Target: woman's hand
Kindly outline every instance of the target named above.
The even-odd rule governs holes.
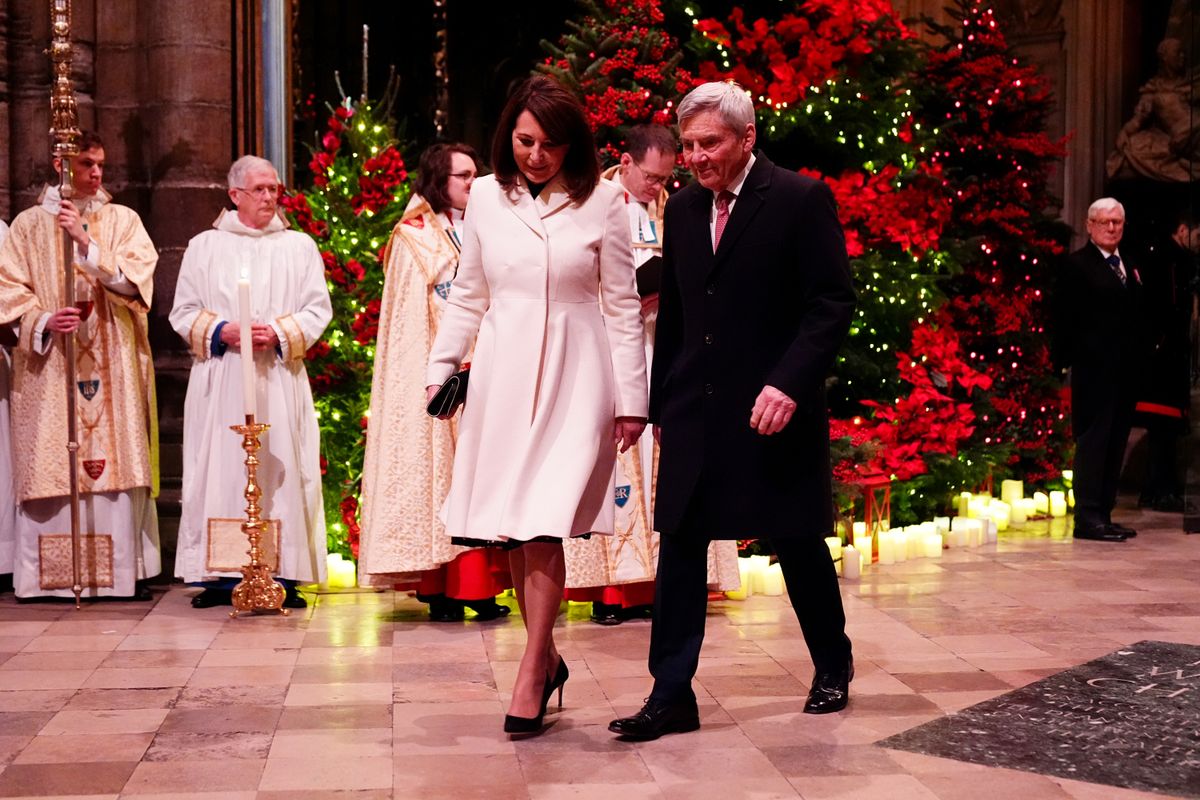
[[[637,417],[618,417],[615,422],[614,439],[620,453],[624,453],[638,441],[646,427],[646,419]]]

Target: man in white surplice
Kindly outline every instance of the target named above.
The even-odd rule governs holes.
[[[245,470],[241,437],[228,426],[244,422],[242,356],[239,347],[238,281],[246,277],[250,284],[256,420],[271,425],[263,436],[258,473],[263,519],[267,521],[264,541],[277,575],[287,587],[286,607],[305,607],[294,583],[320,581],[325,578],[326,534],[322,502],[318,424],[304,362],[307,350],[319,339],[333,315],[320,254],[311,237],[288,229],[277,212],[278,177],[270,161],[245,155],[233,164],[228,175],[229,196],[238,210],[221,214],[212,229],[192,238],[183,257],[170,323],[188,344],[194,358],[185,402],[183,500],[176,559],[176,576],[207,587],[191,601],[198,608],[227,603],[245,558],[246,540],[239,527],[245,513]]]

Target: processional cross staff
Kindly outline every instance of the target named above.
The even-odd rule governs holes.
[[[52,65],[50,134],[53,158],[59,166],[59,195],[64,201],[71,197],[73,188],[71,158],[78,155],[81,132],[78,126],[78,111],[71,81],[73,50],[71,42],[71,0],[52,0],[50,7],[51,39],[48,51]],[[77,429],[75,332],[63,333],[63,346],[66,379],[70,505],[73,590],[76,608],[80,607],[82,588],[82,570],[78,465],[78,436]],[[75,306],[74,243],[69,232],[62,230],[63,272],[63,296],[65,306]]]

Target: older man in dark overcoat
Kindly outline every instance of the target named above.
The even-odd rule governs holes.
[[[855,303],[845,244],[832,194],[826,185],[775,166],[760,152],[756,154],[753,104],[744,90],[731,81],[697,86],[678,107],[684,161],[697,179],[667,202],[664,221],[664,266],[650,402],[650,419],[657,427],[661,448],[655,517],[661,540],[649,664],[655,687],[640,713],[612,722],[609,730],[632,739],[651,739],[700,726],[692,684],[703,639],[706,610],[706,547],[713,539],[764,538],[774,547],[816,671],[804,711],[823,714],[845,708],[853,667],[836,573],[823,538],[833,531],[833,511],[825,380],[850,325]]]
[[[1143,377],[1148,354],[1146,324],[1142,310],[1142,279],[1134,263],[1128,261],[1119,247],[1125,227],[1125,208],[1114,198],[1100,198],[1089,207],[1087,220],[1088,244],[1064,258],[1056,273],[1052,299],[1052,352],[1056,365],[1070,368],[1072,431],[1076,448],[1074,462],[1074,538],[1119,543],[1137,535],[1135,529],[1113,522],[1111,516],[1117,500],[1118,483],[1134,413],[1137,392]]]

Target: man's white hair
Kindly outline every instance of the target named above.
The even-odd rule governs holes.
[[[1125,210],[1122,204],[1114,198],[1110,197],[1105,197],[1097,200],[1092,203],[1088,210],[1088,219],[1092,220],[1097,213],[1117,210],[1123,219],[1125,216]]]
[[[228,188],[232,189],[236,188],[245,189],[245,181],[248,174],[258,168],[265,168],[274,172],[278,181],[278,172],[269,160],[253,155],[244,155],[234,162],[227,175]]]
[[[681,128],[687,120],[701,113],[714,110],[719,113],[726,126],[736,133],[740,134],[745,131],[747,125],[754,123],[755,119],[753,103],[745,89],[734,81],[721,81],[701,84],[688,93],[679,104],[676,112]]]

